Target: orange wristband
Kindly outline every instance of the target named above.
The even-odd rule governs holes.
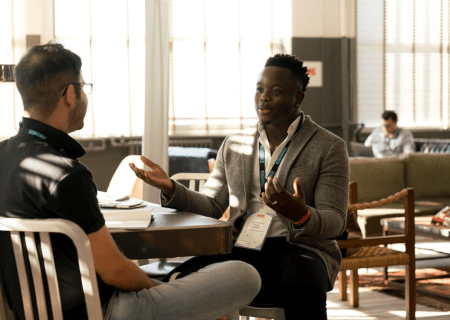
[[[296,222],[292,222],[294,225],[299,226],[303,225],[309,218],[311,215],[309,207],[308,210],[306,214],[298,221]]]

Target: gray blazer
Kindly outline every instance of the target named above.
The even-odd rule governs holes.
[[[349,171],[349,163],[346,145],[342,139],[319,126],[307,115],[300,130],[293,138],[285,156],[283,164],[278,175],[279,180],[289,192],[294,193],[293,182],[296,177],[300,177],[300,183],[305,196],[306,204],[311,212],[311,217],[303,228],[298,229],[287,219],[279,215],[288,230],[287,241],[315,252],[322,258],[327,268],[330,284],[333,285],[339,272],[341,261],[340,251],[334,239],[343,233],[345,227],[348,201]],[[175,183],[175,193],[169,201],[162,195],[161,200],[162,205],[180,210],[193,212],[210,217],[220,218],[229,205],[230,209],[230,222],[233,227],[233,237],[236,238],[245,221],[245,210],[250,196],[254,161],[254,157],[258,149],[258,132],[256,126],[227,137],[224,141],[218,152],[213,172],[203,188],[202,194],[188,189],[179,183]]]

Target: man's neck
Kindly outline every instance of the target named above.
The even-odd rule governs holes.
[[[269,143],[270,147],[274,146],[275,148],[279,145],[285,140],[288,135],[288,129],[290,125],[291,124],[287,124],[289,125],[277,126],[268,125],[264,127]]]
[[[36,120],[55,128],[66,133],[70,132],[68,128],[67,123],[64,121],[65,117],[56,109],[52,114],[50,117],[45,118],[39,115],[34,114],[27,111],[24,111],[24,117]]]
[[[291,125],[295,122],[298,117],[298,116],[291,120],[293,121],[285,121],[285,122],[281,124],[277,124],[271,123],[264,126],[264,128],[269,144],[271,153],[273,153],[276,148],[285,140],[288,135],[288,131]]]

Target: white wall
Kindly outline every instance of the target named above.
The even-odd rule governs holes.
[[[292,0],[292,37],[315,38],[328,38],[355,37],[355,0]]]

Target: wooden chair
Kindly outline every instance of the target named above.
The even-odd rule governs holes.
[[[415,319],[416,301],[415,272],[415,241],[414,208],[415,194],[413,188],[407,188],[385,199],[361,204],[357,204],[357,182],[350,182],[349,206],[349,210],[357,214],[357,210],[376,207],[404,198],[405,218],[405,234],[389,236],[373,237],[363,239],[339,240],[338,244],[340,248],[361,248],[360,251],[348,257],[344,257],[342,261],[341,271],[339,277],[339,299],[343,301],[347,301],[347,276],[346,271],[350,269],[350,299],[349,303],[354,307],[359,307],[359,297],[358,290],[359,284],[358,269],[365,268],[385,267],[397,265],[405,265],[405,298],[406,318],[411,320]],[[405,252],[396,251],[385,247],[389,244],[395,244],[397,243],[404,243],[406,248]]]
[[[82,286],[85,298],[89,320],[96,319],[101,320],[103,318],[99,295],[96,274],[89,239],[83,230],[76,224],[70,221],[62,219],[30,219],[2,218],[0,220],[0,232],[6,232],[10,234],[14,257],[6,257],[6,259],[15,259],[19,277],[20,287],[26,319],[33,319],[32,298],[36,302],[39,319],[48,319],[47,303],[52,308],[53,319],[63,320],[58,282],[49,233],[60,233],[69,237],[73,242],[77,251]],[[40,247],[44,261],[44,270],[41,270],[38,256],[39,249],[35,237],[37,233],[40,239]],[[44,281],[48,282],[48,293],[51,301],[46,301]],[[0,309],[5,310],[4,300],[0,298]],[[24,255],[28,255],[29,267],[25,261]],[[31,280],[27,275],[28,267],[31,271]],[[22,245],[21,236],[22,232],[24,236],[24,246]],[[0,311],[0,320],[6,315]]]

